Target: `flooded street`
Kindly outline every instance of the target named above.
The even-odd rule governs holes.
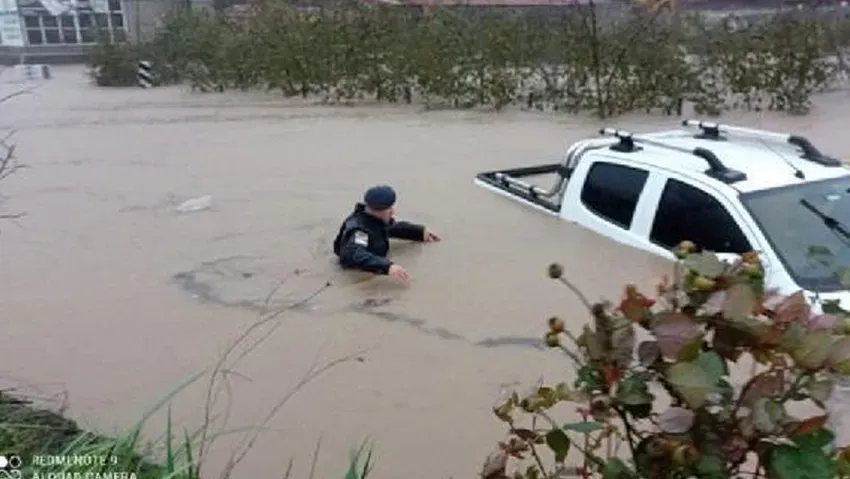
[[[224,431],[262,425],[264,429],[249,456],[236,468],[233,478],[280,478],[290,457],[295,459],[294,477],[306,477],[317,440],[322,440],[316,478],[343,477],[350,449],[368,437],[376,444],[376,479],[473,477],[503,429],[489,411],[502,386],[571,378],[566,358],[539,348],[547,317],[559,313],[577,329],[587,319],[576,298],[544,276],[551,261],[563,262],[567,275],[591,298],[617,298],[625,281],[647,285],[667,268],[662,263],[472,185],[476,172],[546,162],[560,157],[571,142],[595,133],[601,124],[594,120],[537,113],[423,112],[413,107],[318,107],[258,94],[194,94],[178,89],[95,89],[78,68],[62,67],[40,89],[2,105],[2,128],[15,128],[19,159],[30,167],[2,184],[5,213],[26,212],[19,222],[0,224],[0,308],[4,343],[0,351],[0,384],[52,399],[67,391],[68,414],[85,425],[110,434],[131,427],[149,408],[192,375],[215,364],[223,350],[266,309],[295,302],[332,283],[303,307],[283,314],[251,336],[259,339],[276,326],[272,335],[236,365],[230,377],[230,405],[223,395],[216,411],[230,411]],[[399,217],[424,223],[444,237],[437,245],[395,243],[390,255],[412,273],[410,288],[337,269],[330,246],[340,224],[366,187],[376,183],[391,183],[399,192]],[[834,156],[847,157],[848,92],[837,92],[818,99],[815,111],[807,118],[752,113],[728,115],[723,121],[804,134]],[[207,384],[202,380],[173,400],[174,421],[192,431],[202,423]],[[361,358],[335,366],[291,398],[269,422],[265,418],[311,368],[353,353]],[[244,431],[219,436],[203,477],[217,477]],[[603,123],[637,131],[676,126],[676,117],[632,117]],[[210,209],[179,214],[174,208],[186,199],[211,196]],[[154,416],[147,432],[153,439],[165,429],[164,415]],[[268,302],[269,292],[296,269],[301,273],[287,280]],[[2,93],[14,91],[16,85],[2,84]]]

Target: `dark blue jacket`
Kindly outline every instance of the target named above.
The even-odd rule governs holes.
[[[342,267],[356,269],[378,274],[387,274],[392,263],[387,257],[389,246],[389,238],[395,238],[416,241],[424,241],[425,226],[398,220],[388,224],[366,212],[364,204],[358,203],[352,213],[343,222],[333,244],[334,252],[338,257]]]

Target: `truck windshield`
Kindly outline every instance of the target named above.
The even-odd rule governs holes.
[[[743,194],[740,199],[751,214],[790,275],[801,288],[814,292],[831,292],[849,289],[841,283],[850,271],[850,188],[850,175],[840,178],[801,184]]]

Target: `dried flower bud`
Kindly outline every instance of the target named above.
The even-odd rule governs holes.
[[[693,280],[692,285],[693,289],[699,291],[705,291],[705,292],[714,290],[717,284],[715,281],[704,276],[698,276]]]
[[[551,263],[548,268],[548,276],[552,279],[558,279],[562,277],[564,270],[562,265],[558,263]]]
[[[760,258],[757,252],[750,251],[745,253],[741,255],[741,262],[749,264],[757,264],[755,265],[761,264]]]
[[[696,250],[696,245],[691,241],[686,240],[682,241],[674,251],[676,258],[683,259],[689,254]]]
[[[563,333],[565,329],[565,325],[564,321],[560,318],[556,316],[549,318],[548,325],[551,333],[558,334]]]
[[[590,404],[590,411],[595,420],[603,420],[611,414],[611,399],[606,395],[599,395],[592,398]]]
[[[666,440],[659,436],[655,436],[648,439],[646,443],[645,449],[647,454],[650,458],[657,459],[666,456],[668,452],[668,445]]]
[[[756,279],[756,280],[764,278],[764,272],[762,268],[759,264],[755,263],[746,263],[743,269],[744,274],[748,277],[752,279]]]
[[[696,461],[699,457],[699,452],[693,445],[687,444],[683,444],[675,447],[672,456],[674,463],[680,466],[686,466]]]

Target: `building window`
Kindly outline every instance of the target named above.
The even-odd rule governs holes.
[[[108,0],[108,10],[94,12],[90,9],[77,9],[55,15],[43,8],[33,8],[22,11],[28,45],[54,45],[87,44],[96,43],[100,34],[107,35],[110,41],[124,41],[127,37],[124,14],[120,0]]]

